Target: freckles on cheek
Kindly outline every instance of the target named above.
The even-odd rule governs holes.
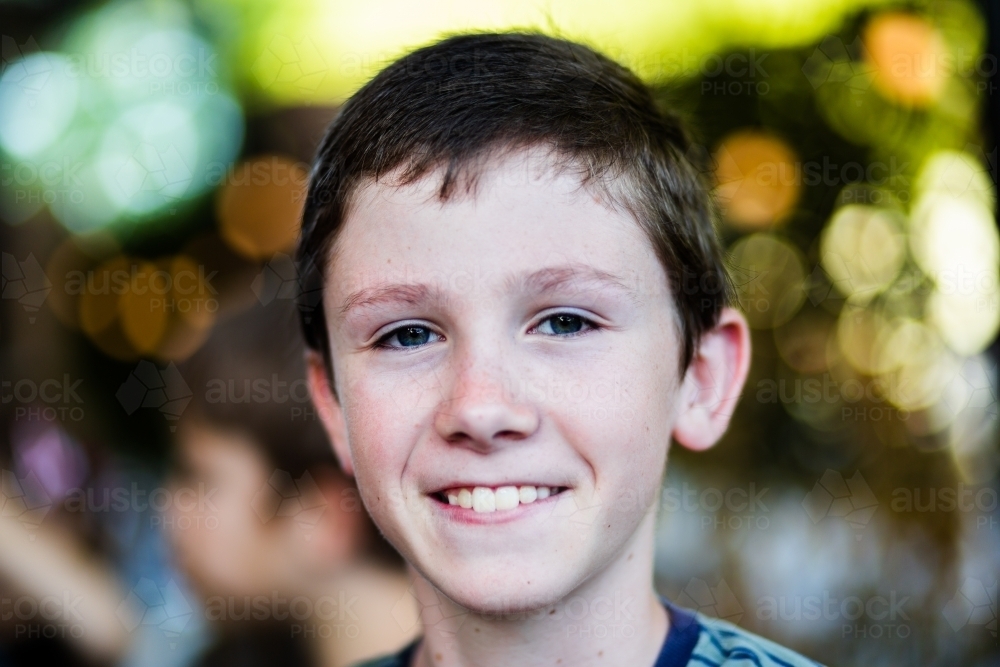
[[[357,382],[350,386],[345,397],[346,414],[349,443],[359,482],[371,482],[369,488],[381,488],[398,481],[407,461],[414,438],[413,416],[407,413],[394,398],[394,391],[398,391],[398,387],[380,382]]]

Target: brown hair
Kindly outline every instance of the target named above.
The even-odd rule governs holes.
[[[327,325],[322,306],[322,292],[331,249],[346,217],[351,196],[360,184],[398,173],[400,185],[411,183],[433,171],[443,172],[438,196],[445,201],[460,183],[473,184],[485,158],[502,151],[539,146],[549,148],[560,166],[577,169],[583,183],[596,185],[633,216],[647,234],[668,276],[670,292],[678,308],[683,346],[680,361],[683,370],[690,363],[700,336],[715,325],[731,290],[714,227],[714,214],[708,189],[686,156],[690,145],[678,117],[659,108],[650,89],[626,68],[585,46],[549,36],[527,33],[487,33],[456,36],[413,52],[385,68],[343,105],[319,148],[310,179],[297,258],[300,317],[308,347],[322,353],[332,378]]]

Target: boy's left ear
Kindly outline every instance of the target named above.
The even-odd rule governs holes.
[[[742,314],[732,308],[723,308],[718,324],[702,336],[697,349],[684,377],[679,395],[681,402],[673,431],[674,438],[685,447],[697,451],[705,450],[714,445],[725,431],[738,401],[749,369],[751,350],[748,324]]]

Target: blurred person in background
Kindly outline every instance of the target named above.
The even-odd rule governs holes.
[[[415,636],[416,623],[392,620],[414,618],[402,561],[372,526],[352,483],[340,470],[316,420],[303,379],[303,356],[293,327],[295,320],[291,301],[278,301],[238,316],[218,326],[206,344],[179,369],[194,394],[177,427],[175,461],[170,485],[176,500],[164,521],[180,567],[202,598],[209,627],[219,639],[201,658],[201,665],[307,664],[336,667],[399,648]]]
[[[94,461],[72,437],[57,425],[37,422],[26,423],[15,418],[11,402],[5,399],[0,414],[0,667],[53,664],[66,667],[116,664],[124,657],[131,639],[120,617],[116,613],[124,594],[114,569],[114,548],[106,529],[92,514],[69,509],[61,502],[68,491],[94,474]]]
[[[129,637],[116,612],[123,595],[111,569],[100,555],[92,553],[73,530],[51,522],[28,530],[14,517],[0,514],[0,602],[4,607],[0,612],[0,650],[0,665],[26,665],[57,664],[65,666],[115,664],[125,653]]]

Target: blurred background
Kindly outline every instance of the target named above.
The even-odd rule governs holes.
[[[371,528],[352,485],[336,469],[305,391],[294,321],[294,245],[310,157],[339,104],[389,60],[451,32],[526,27],[587,42],[635,69],[693,128],[691,157],[713,183],[738,298],[753,328],[754,359],[747,387],[726,440],[705,454],[674,450],[661,501],[656,584],[678,603],[736,623],[832,665],[997,665],[997,579],[1000,568],[1000,447],[997,392],[1000,249],[996,210],[999,10],[995,2],[977,1],[743,0],[576,2],[327,1],[163,0],[14,2],[3,1],[0,115],[2,276],[0,454],[0,667],[58,660],[63,664],[185,666],[289,663],[339,665],[399,646],[420,632],[400,561]]]

